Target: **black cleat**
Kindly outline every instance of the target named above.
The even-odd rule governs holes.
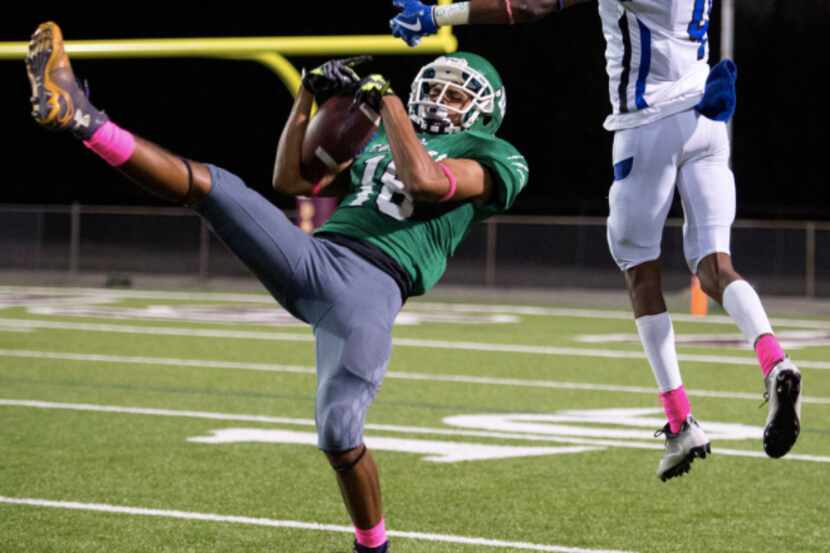
[[[768,402],[769,408],[767,422],[764,432],[763,445],[766,454],[772,458],[779,458],[787,454],[796,442],[800,432],[801,400],[801,388],[802,376],[799,369],[786,357],[770,372],[765,381],[766,389],[764,396]]]
[[[668,424],[656,432],[654,436],[664,435],[666,442],[665,452],[658,466],[657,475],[663,482],[687,473],[691,470],[691,464],[695,458],[705,459],[707,455],[711,453],[711,444],[695,419],[689,415],[678,433],[672,433]]]
[[[691,465],[695,458],[705,459],[709,453],[711,455],[711,446],[708,442],[706,445],[697,448],[693,448],[679,464],[660,475],[660,480],[664,482],[672,478],[682,476],[691,471]]]

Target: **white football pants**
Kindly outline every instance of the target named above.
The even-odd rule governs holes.
[[[607,235],[612,256],[621,269],[625,270],[660,257],[663,228],[677,187],[681,197],[684,215],[683,237],[685,258],[692,273],[696,273],[699,260],[715,252],[730,253],[730,232],[736,209],[734,176],[729,166],[730,147],[726,124],[708,119],[692,109],[636,128],[617,131],[614,138],[613,157],[615,180],[610,189]]]

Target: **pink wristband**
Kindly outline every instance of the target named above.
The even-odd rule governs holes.
[[[322,187],[322,181],[320,181],[315,184],[314,184],[310,194],[311,197],[315,197],[319,195],[321,191]]]
[[[505,5],[510,25],[511,24],[512,25],[515,23],[513,15],[511,0],[505,0]]]
[[[449,181],[449,189],[447,193],[439,200],[439,203],[448,201],[456,194],[457,188],[457,179],[451,171],[446,165],[442,163],[437,163],[446,177]]]

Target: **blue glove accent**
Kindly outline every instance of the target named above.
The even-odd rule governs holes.
[[[737,68],[733,60],[725,59],[712,68],[706,82],[704,96],[699,104],[694,108],[700,113],[710,119],[721,122],[727,122],[734,114],[737,102],[736,90]]]
[[[433,15],[433,7],[425,5],[418,0],[393,0],[393,5],[402,10],[397,16],[390,20],[390,27],[393,35],[402,39],[411,47],[417,46],[422,37],[436,33],[438,28]]]

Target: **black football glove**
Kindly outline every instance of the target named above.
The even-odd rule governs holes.
[[[384,96],[396,94],[391,87],[391,83],[386,78],[379,74],[372,74],[361,80],[354,95],[354,103],[364,103],[368,105],[377,112],[380,112],[381,101]]]
[[[302,79],[302,84],[314,97],[318,105],[322,105],[326,100],[335,95],[342,94],[352,94],[360,82],[360,78],[353,68],[372,59],[371,56],[359,56],[350,58],[331,60],[308,72],[304,72]]]

